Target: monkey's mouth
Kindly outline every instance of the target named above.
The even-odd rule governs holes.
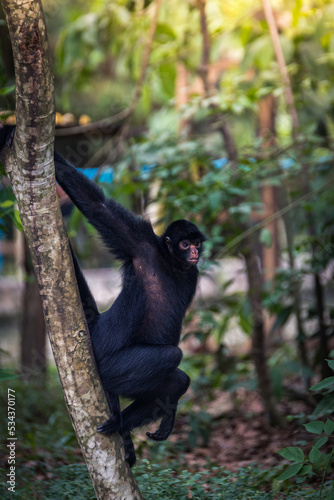
[[[197,258],[191,258],[193,259],[188,259],[188,262],[192,264],[197,264],[199,259]]]

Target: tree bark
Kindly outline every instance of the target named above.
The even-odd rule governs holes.
[[[265,409],[269,417],[271,425],[275,425],[284,426],[284,421],[276,407],[273,395],[273,391],[265,354],[265,335],[262,308],[262,278],[259,264],[254,247],[254,243],[251,237],[247,237],[247,246],[244,252],[249,288],[249,297],[251,306],[253,323],[252,342],[252,354],[255,366],[258,382],[259,389],[264,403]]]
[[[16,81],[16,100],[17,128],[11,149],[5,148],[1,157],[15,193],[28,245],[39,285],[46,325],[64,392],[66,402],[82,451],[92,478],[95,491],[98,499],[139,499],[141,496],[124,456],[123,447],[119,436],[115,435],[110,438],[97,433],[96,427],[107,418],[107,402],[96,369],[91,347],[89,335],[76,285],[76,281],[56,191],[53,161],[54,115],[54,93],[52,71],[48,50],[47,35],[41,2],[37,0],[22,1],[16,0],[2,0],[13,47]]]

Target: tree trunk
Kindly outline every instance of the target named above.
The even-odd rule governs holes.
[[[48,51],[47,35],[41,2],[37,0],[19,3],[15,0],[2,0],[13,47],[16,79],[16,106],[17,126],[14,140],[11,149],[5,148],[1,157],[15,193],[27,242],[38,281],[46,325],[64,392],[66,402],[80,445],[93,481],[96,494],[99,499],[137,499],[141,496],[124,456],[121,440],[117,434],[110,438],[97,433],[96,427],[108,418],[107,403],[95,365],[89,336],[77,288],[67,237],[65,233],[56,191],[53,161],[54,115],[54,93],[52,71]]]
[[[258,259],[254,250],[254,244],[252,237],[248,237],[247,246],[244,254],[246,265],[249,289],[249,295],[251,306],[253,323],[252,342],[252,354],[255,366],[258,382],[259,389],[264,403],[265,409],[269,417],[271,425],[283,425],[283,420],[275,405],[270,377],[266,359],[265,348],[265,335],[262,308],[262,278]]]

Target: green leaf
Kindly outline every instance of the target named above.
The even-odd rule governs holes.
[[[161,82],[162,87],[165,93],[171,98],[173,97],[175,89],[176,70],[174,64],[161,64],[159,70]]]
[[[161,43],[166,43],[177,38],[175,33],[172,29],[168,24],[164,24],[160,23],[157,26],[155,33],[155,40],[159,41]]]
[[[14,372],[9,370],[5,370],[1,368],[0,371],[0,380],[7,380],[17,378],[21,375],[18,375]]]
[[[275,331],[278,328],[280,328],[285,325],[293,311],[293,306],[288,306],[284,308],[277,314],[276,319],[271,329],[271,333]]]
[[[247,60],[248,64],[254,66],[254,65],[261,69],[267,69],[274,57],[274,52],[272,42],[269,35],[265,34],[255,39],[255,41],[251,42],[248,47]]]
[[[13,206],[14,205],[14,201],[12,200],[6,200],[0,203],[0,205],[1,208],[8,208]]]
[[[13,86],[10,86],[0,89],[0,95],[4,96],[9,94],[13,92],[15,89],[15,85],[11,85]]]
[[[334,376],[330,377],[328,377],[323,380],[317,384],[316,384],[310,388],[312,391],[316,391],[329,388],[334,389]]]
[[[334,360],[327,360],[329,359],[326,360],[329,366],[333,371],[334,369]]]
[[[315,441],[314,447],[318,448],[318,449],[322,446],[328,441],[328,437],[327,436],[323,436],[325,437],[319,438]]]
[[[240,203],[238,206],[232,207],[229,208],[229,212],[231,215],[235,214],[250,215],[252,211],[252,209],[251,204],[244,202],[246,203]]]
[[[324,429],[324,422],[320,421],[313,421],[315,422],[310,422],[306,424],[304,424],[304,426],[308,432],[316,434],[321,434],[321,433]]]
[[[305,457],[304,453],[301,448],[297,447],[286,447],[279,451],[278,454],[279,454],[288,460],[289,460],[293,462],[303,462],[305,458]]]
[[[16,228],[21,232],[23,231],[22,223],[20,217],[19,212],[16,208],[14,211],[13,221]]]
[[[238,321],[240,326],[244,331],[245,333],[249,335],[251,334],[253,329],[252,326],[252,322],[248,318],[241,316],[240,315]]]
[[[319,449],[314,446],[313,446],[310,452],[309,457],[310,462],[315,465],[319,465],[320,459],[321,461],[322,454],[319,450]]]
[[[261,231],[259,239],[262,244],[266,247],[271,247],[272,243],[272,235],[270,231],[266,228],[263,228]]]
[[[324,415],[333,413],[334,403],[334,394],[330,393],[324,397],[316,407],[312,414],[313,417],[323,416]]]
[[[309,474],[312,470],[313,468],[311,464],[307,464],[303,466],[299,473],[299,475],[305,474]]]
[[[215,212],[222,209],[222,196],[220,192],[213,192],[208,195],[208,199],[211,210]]]
[[[303,468],[303,464],[295,464],[290,466],[276,479],[281,480],[285,480],[290,478],[298,474],[299,471]]]
[[[326,434],[330,434],[334,433],[334,422],[332,420],[328,419],[327,420],[325,424],[324,429],[324,430]]]

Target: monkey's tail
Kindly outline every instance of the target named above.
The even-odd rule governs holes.
[[[0,123],[0,152],[6,144],[9,147],[11,147],[16,127],[12,125],[7,125]]]
[[[88,326],[96,320],[100,313],[99,312],[94,298],[89,288],[85,278],[81,269],[77,258],[70,243],[70,248],[72,256],[75,272],[82,304]]]

